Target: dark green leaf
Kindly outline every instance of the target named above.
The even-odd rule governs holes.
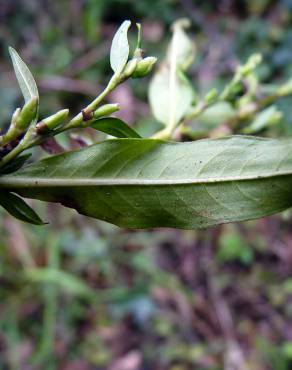
[[[0,194],[0,205],[8,212],[13,216],[18,219],[25,222],[36,225],[43,225],[44,223],[34,211],[34,210],[25,203],[21,198],[14,194],[5,190],[1,189]]]
[[[0,177],[0,187],[16,192],[23,196],[60,203],[76,209],[80,213],[110,222],[123,227],[140,228],[159,227],[194,228],[205,227],[222,223],[253,219],[279,212],[292,206],[292,138],[266,139],[244,136],[234,136],[229,138],[201,140],[187,143],[173,143],[150,139],[115,139],[106,141],[81,150],[50,157],[28,166],[12,174]]]
[[[111,118],[103,118],[95,121],[91,126],[91,127],[103,132],[109,135],[120,138],[140,138],[140,135],[123,121],[117,118],[109,117]]]
[[[4,166],[0,168],[0,174],[8,174],[16,171],[20,169],[31,155],[32,154],[25,154],[27,155],[22,155],[18,157],[12,161],[8,163]]]

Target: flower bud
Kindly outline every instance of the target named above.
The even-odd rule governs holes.
[[[37,113],[38,107],[38,99],[37,97],[33,97],[25,104],[18,116],[15,122],[17,129],[21,130],[25,130],[30,124],[35,117]]]
[[[37,127],[37,133],[41,135],[45,134],[50,131],[54,129],[62,123],[67,117],[69,113],[69,109],[65,109],[58,112],[57,113],[46,118],[37,124],[36,129]]]
[[[124,69],[123,73],[123,77],[126,78],[127,78],[133,75],[133,74],[136,69],[138,62],[139,61],[135,58],[134,58],[130,60],[129,60]]]
[[[15,127],[16,124],[21,112],[21,108],[17,108],[14,112],[12,116],[11,122],[13,127]]]
[[[140,78],[146,76],[152,69],[157,60],[157,58],[153,57],[146,57],[138,62],[134,72],[133,71],[132,77],[135,78]]]
[[[204,98],[204,102],[208,105],[214,103],[214,102],[217,98],[218,97],[218,93],[217,89],[214,88],[208,92],[205,96]]]
[[[0,140],[1,147],[2,146],[6,144],[10,141],[18,137],[23,131],[23,130],[18,128],[17,125],[18,120],[21,112],[21,108],[17,108],[12,115],[11,124],[8,129],[5,135],[1,135]]]
[[[262,61],[262,55],[260,54],[254,54],[250,56],[246,64],[242,66],[239,67],[239,68],[241,75],[245,77],[255,70],[255,69]]]
[[[105,104],[94,111],[94,113],[93,117],[96,119],[106,116],[108,116],[113,113],[119,110],[119,105],[117,104]]]

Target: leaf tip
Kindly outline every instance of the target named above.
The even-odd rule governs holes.
[[[129,46],[127,34],[128,30],[131,25],[131,20],[125,20],[120,26],[116,32],[113,38],[110,53],[110,63],[112,68],[115,73],[120,73],[125,66],[127,62],[129,55]]]
[[[122,24],[121,26],[128,27],[130,27],[131,23],[131,21],[129,20],[125,20]]]

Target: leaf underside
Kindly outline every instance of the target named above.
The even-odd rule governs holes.
[[[259,218],[292,207],[292,139],[287,138],[279,139],[266,139],[244,136],[234,136],[221,139],[209,139],[188,143],[173,143],[150,139],[115,139],[106,141],[78,151],[63,154],[48,158],[23,168],[15,173],[0,177],[0,187],[17,193],[21,196],[59,203],[74,208],[80,213],[113,223],[122,227],[135,228],[166,227],[193,229],[224,223]]]

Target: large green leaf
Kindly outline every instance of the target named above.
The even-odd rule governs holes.
[[[115,139],[106,141],[78,151],[54,156],[23,168],[12,174],[0,177],[0,186],[23,196],[61,203],[74,208],[80,213],[110,222],[123,227],[139,228],[154,227],[198,228],[223,223],[257,218],[281,211],[292,206],[292,138],[264,139],[245,136],[234,136],[228,138],[203,140],[187,143],[174,143],[151,139]]]

